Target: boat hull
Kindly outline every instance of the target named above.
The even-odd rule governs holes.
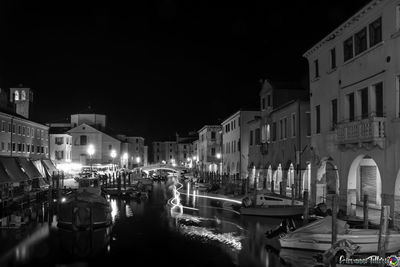
[[[241,207],[240,210],[241,215],[261,216],[274,217],[280,217],[297,216],[302,215],[304,212],[304,207],[302,206],[278,206],[274,207]]]
[[[292,237],[291,238],[290,234],[279,239],[281,247],[286,248],[320,251],[326,251],[331,248],[331,234],[319,234],[305,233],[305,234]],[[349,234],[340,234],[337,236],[337,240],[341,240],[345,239],[350,241],[359,246],[359,250],[358,253],[377,253],[378,251],[379,230],[375,230],[371,229],[373,231],[359,229],[355,229]],[[386,251],[388,253],[392,253],[396,252],[400,250],[400,233],[391,233],[387,236]]]

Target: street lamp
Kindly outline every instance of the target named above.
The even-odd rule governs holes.
[[[114,160],[117,155],[116,151],[117,150],[113,149],[110,154],[110,155],[112,159],[112,167],[113,171],[115,171],[115,167]]]
[[[94,145],[90,144],[89,145],[87,151],[88,155],[89,153],[90,159],[90,169],[92,173],[92,156],[94,155],[95,151]]]
[[[219,163],[220,167],[219,165],[219,172],[221,175],[222,171],[222,159]],[[219,158],[219,161],[222,157],[221,153],[217,153],[216,156],[218,160]]]
[[[138,165],[141,161],[141,158],[139,157],[140,156],[136,157],[136,162]]]

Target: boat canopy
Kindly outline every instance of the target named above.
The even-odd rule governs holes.
[[[296,230],[291,233],[292,237],[294,237],[298,234],[303,235],[307,233],[312,234],[327,234],[332,233],[332,218],[331,216],[327,216],[323,218],[322,218],[304,226]],[[349,227],[346,221],[341,220],[337,218],[337,233],[340,234],[345,234],[346,231]]]

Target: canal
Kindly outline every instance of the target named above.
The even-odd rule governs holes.
[[[280,223],[279,219],[240,216],[236,211],[230,208],[230,203],[216,198],[209,198],[202,193],[186,184],[180,190],[179,203],[183,209],[170,205],[170,200],[176,197],[171,183],[154,183],[149,199],[142,201],[110,198],[112,208],[113,226],[109,228],[85,232],[74,232],[58,229],[55,220],[37,220],[24,229],[1,229],[0,241],[0,266],[121,266],[126,264],[140,266],[291,266],[279,256],[279,251],[268,247],[265,235],[266,231],[275,227]],[[15,235],[22,236],[18,242],[12,243],[9,239],[16,239]],[[291,251],[286,259],[292,258]],[[301,266],[297,260],[296,266]]]

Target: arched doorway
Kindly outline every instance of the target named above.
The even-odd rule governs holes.
[[[337,168],[333,161],[330,157],[328,158],[323,158],[320,162],[317,172],[316,181],[316,203],[326,202],[328,194],[339,194],[339,177]]]
[[[271,165],[269,165],[267,171],[267,189],[270,189],[271,191],[271,182],[273,178],[273,173]]]
[[[280,184],[282,181],[282,169],[281,164],[278,164],[278,166],[274,174],[275,175],[274,180],[274,190],[278,192],[279,192],[280,188]]]
[[[348,190],[356,190],[356,198],[357,202],[361,202],[363,199],[363,195],[367,194],[369,198],[369,203],[378,205],[379,207],[381,204],[381,178],[380,174],[379,169],[375,161],[369,156],[360,155],[354,159],[349,171],[348,178]]]
[[[367,155],[358,155],[353,161],[349,169],[347,185],[348,199],[347,205],[349,210],[347,214],[356,215],[356,204],[361,204],[363,201],[363,196],[368,194],[368,201],[370,205],[380,207],[381,203],[381,188],[382,186],[380,172],[378,167],[376,163],[373,158]]]
[[[293,163],[290,163],[288,170],[287,179],[287,187],[290,188],[291,188],[291,187],[294,183],[294,173],[295,175]]]

